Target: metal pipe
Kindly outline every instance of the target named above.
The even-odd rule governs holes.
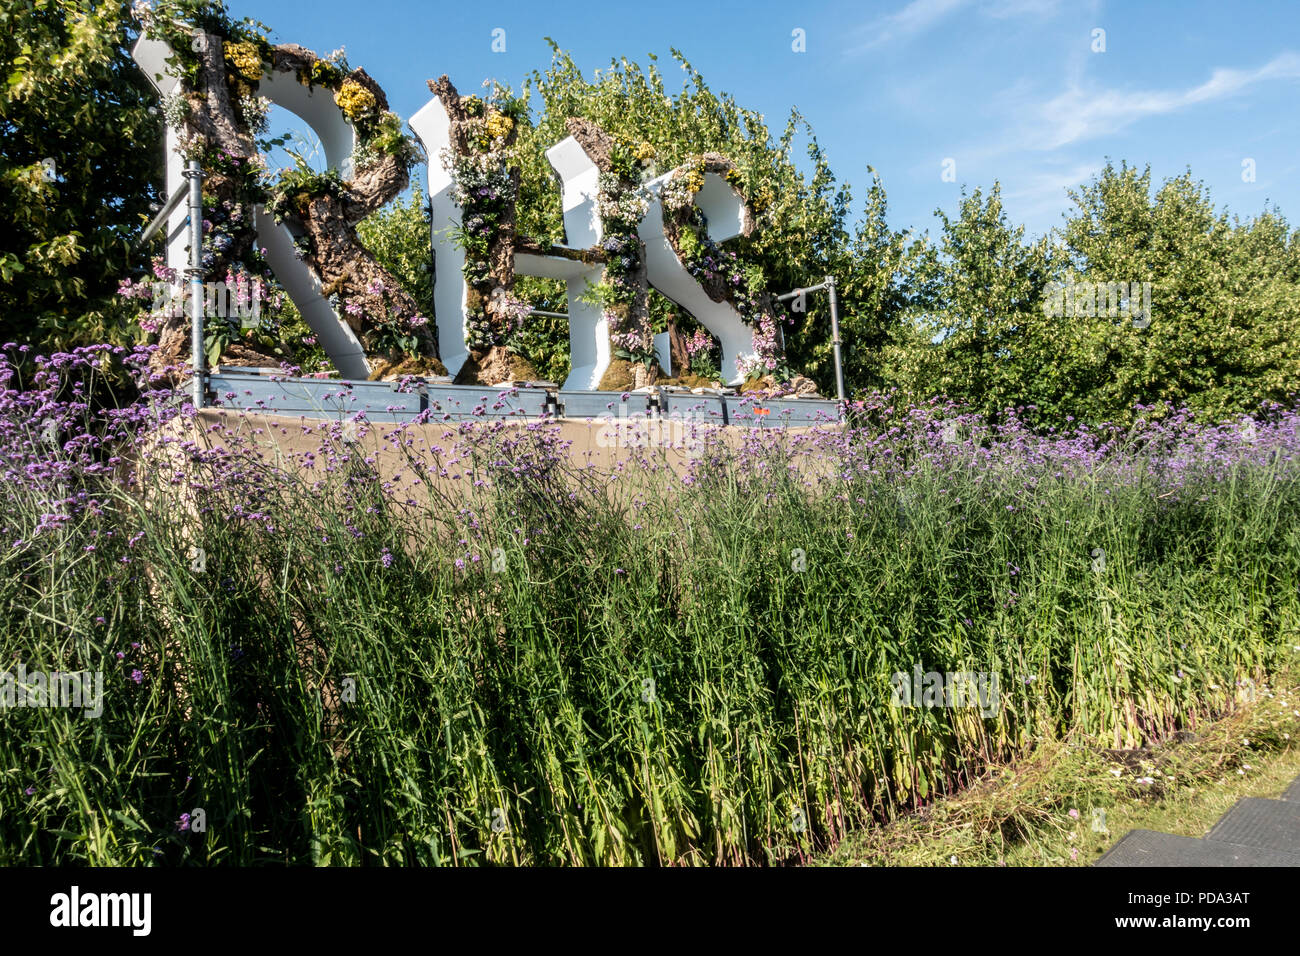
[[[824,281],[824,285],[828,288],[832,331],[832,340],[833,348],[838,400],[842,402],[846,399],[843,379],[841,349],[838,320],[838,303],[834,276],[827,276]]]
[[[163,226],[170,215],[188,194],[188,186],[183,184],[173,194],[166,203],[150,222],[142,234],[136,242],[136,248],[143,246]]]
[[[838,321],[838,301],[834,277],[828,275],[822,282],[816,285],[797,289],[775,298],[779,303],[800,297],[808,293],[824,289],[828,290],[832,333],[832,338],[838,401],[845,401],[845,393],[842,366],[841,344]]]
[[[190,309],[191,313],[192,389],[193,403],[196,410],[201,409],[205,401],[205,367],[203,313],[204,308],[202,254],[203,215],[202,210],[202,172],[198,160],[192,159],[187,162],[184,174],[189,181],[189,220],[190,266],[186,271],[189,277],[191,296]]]
[[[530,310],[529,314],[550,317],[567,319],[570,318],[569,313],[561,313],[541,310],[535,308]]]
[[[791,292],[777,297],[777,301],[782,302],[790,300],[810,292],[818,291],[826,287],[826,283],[824,282],[810,287],[798,288]]]

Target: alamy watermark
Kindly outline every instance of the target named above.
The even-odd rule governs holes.
[[[18,707],[83,709],[89,718],[99,718],[103,712],[103,672],[27,671],[24,665],[19,664],[16,673],[7,670],[0,673],[0,710]]]
[[[999,705],[999,679],[997,672],[924,672],[918,663],[912,673],[896,672],[891,677],[891,706],[899,707],[979,708],[983,717],[996,717]]]
[[[657,418],[639,416],[627,417],[627,405],[620,405],[619,416],[605,415],[597,419],[602,423],[596,434],[596,444],[602,448],[670,448],[680,451],[686,458],[699,458],[703,454],[705,443],[701,430],[708,422],[698,418],[674,415]]]
[[[1091,317],[1130,318],[1135,329],[1144,329],[1150,324],[1152,313],[1151,282],[1080,282],[1072,281],[1067,283],[1051,282],[1044,292],[1043,310],[1047,315],[1054,318],[1069,317]]]
[[[204,318],[238,319],[242,328],[256,328],[261,322],[262,285],[260,280],[229,285],[224,282],[206,282],[202,284]],[[181,281],[171,282],[156,281],[152,283],[153,295],[151,313],[154,317],[180,318],[189,315],[193,293],[193,284]]]
[[[72,885],[68,893],[56,893],[50,897],[51,910],[49,920],[51,926],[57,928],[95,927],[100,928],[129,928],[136,937],[151,935],[151,894],[147,892],[100,893],[82,892],[78,885]]]

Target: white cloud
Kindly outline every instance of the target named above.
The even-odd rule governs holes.
[[[981,7],[981,12],[996,19],[1004,19],[1033,16],[1038,17],[1053,15],[1057,12],[1060,6],[1060,0],[995,0]]]
[[[1028,145],[1049,149],[1113,133],[1143,118],[1171,113],[1193,106],[1234,96],[1259,83],[1271,80],[1300,78],[1300,55],[1288,52],[1280,55],[1254,71],[1216,68],[1206,82],[1182,91],[1132,91],[1104,90],[1097,92],[1084,91],[1076,85],[1038,107],[1037,122],[1027,137]]]
[[[975,0],[912,0],[896,12],[880,17],[863,27],[860,32],[869,35],[867,40],[846,52],[854,54],[904,40],[928,30],[957,11],[972,5]],[[1061,0],[988,0],[977,7],[980,14],[999,20],[1015,18],[1048,16],[1057,13]]]
[[[913,0],[898,11],[880,18],[865,27],[863,31],[872,35],[870,39],[849,52],[853,53],[882,46],[888,43],[903,39],[924,31],[953,12],[968,4],[971,0]]]

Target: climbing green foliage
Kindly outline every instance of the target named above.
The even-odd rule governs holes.
[[[160,197],[162,117],[150,112],[155,96],[128,54],[131,24],[128,4],[78,2],[74,0],[34,0],[0,4],[0,223],[0,338],[36,343],[49,350],[92,341],[126,341],[128,309],[114,296],[118,277],[132,266],[143,266],[148,256],[130,247]]]

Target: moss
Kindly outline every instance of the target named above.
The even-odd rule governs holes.
[[[542,379],[542,377],[533,364],[521,355],[514,355],[512,361],[512,378],[517,381],[537,381]]]
[[[516,381],[537,381],[542,379],[541,375],[528,359],[498,346],[480,353],[472,351],[455,377],[455,384],[495,384],[503,380]]]
[[[376,381],[388,376],[445,376],[449,373],[439,358],[429,357],[405,356],[395,362],[390,359],[381,359],[376,363],[369,376],[369,380]]]
[[[655,383],[661,385],[676,385],[691,388],[710,388],[717,387],[720,383],[715,379],[688,372],[673,378],[661,379]]]
[[[635,377],[635,366],[629,361],[622,359],[613,359],[598,384],[598,389],[602,391],[622,391],[634,387]]]
[[[765,393],[777,390],[780,385],[772,375],[764,375],[748,379],[741,385],[739,390],[742,394],[755,393]]]

